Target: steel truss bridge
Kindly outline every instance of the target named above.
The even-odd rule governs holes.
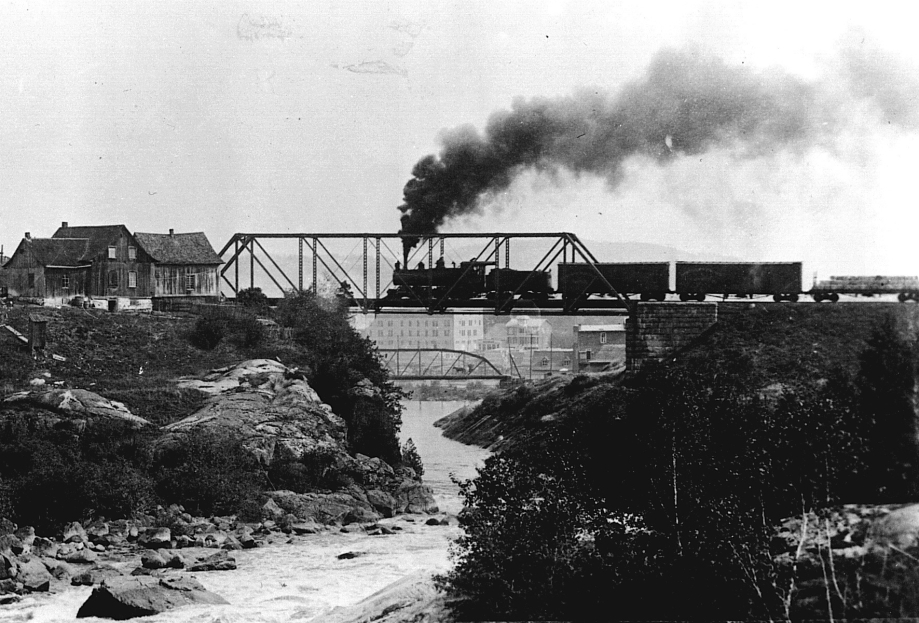
[[[418,348],[414,349],[378,349],[378,352],[392,375],[393,380],[503,380],[511,378],[499,370],[487,359],[479,355],[460,350],[429,348]]]
[[[421,237],[407,234],[343,233],[236,233],[218,253],[225,262],[220,271],[220,285],[228,287],[233,298],[243,289],[258,286],[281,297],[285,291],[310,289],[315,293],[325,282],[348,296],[352,308],[362,313],[480,313],[506,314],[524,312],[546,315],[620,315],[629,308],[629,301],[617,292],[596,267],[597,259],[573,233],[527,233],[437,234]],[[571,301],[558,296],[536,297],[526,295],[520,288],[478,297],[456,297],[456,285],[425,294],[396,297],[389,294],[394,286],[393,273],[403,261],[406,268],[417,264],[433,275],[435,263],[454,258],[462,260],[461,266],[474,263],[525,272],[534,278],[561,262],[578,262],[592,266],[597,281],[607,287],[610,294],[607,298]],[[512,259],[512,248],[520,247],[525,239],[530,260]],[[407,252],[406,242],[418,243]]]

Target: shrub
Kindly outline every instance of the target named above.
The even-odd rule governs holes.
[[[300,493],[304,493],[319,490],[336,490],[351,483],[346,476],[335,469],[335,456],[330,452],[317,449],[316,451],[305,453],[300,458],[288,457],[278,458],[272,462],[268,475],[271,486],[276,489],[285,489]]]
[[[262,488],[264,475],[256,459],[243,446],[242,439],[232,433],[221,431],[199,431],[194,434],[175,439],[164,445],[155,458],[152,470],[156,491],[165,504],[180,504],[190,513],[198,515],[227,514],[234,512],[244,500],[255,497]]]
[[[40,534],[52,534],[63,523],[70,521],[84,521],[98,516],[125,517],[148,510],[156,501],[151,479],[147,475],[149,439],[145,435],[122,423],[100,421],[88,423],[82,432],[67,425],[54,427],[37,419],[21,416],[8,419],[0,432],[0,477],[5,481],[12,519],[22,525],[33,525]]]
[[[235,318],[229,323],[233,342],[240,346],[247,348],[255,347],[259,345],[264,341],[266,334],[264,327],[255,316],[246,314]]]
[[[402,461],[403,465],[411,468],[420,478],[424,473],[424,468],[422,460],[412,439],[410,437],[403,445],[401,449]]]
[[[263,313],[268,311],[269,305],[268,298],[258,286],[241,290],[237,293],[236,300],[237,304],[253,310],[257,313]]]
[[[215,314],[209,314],[198,318],[189,336],[189,340],[192,345],[202,350],[211,350],[215,348],[225,336],[226,330],[226,324],[224,320],[220,318]]]

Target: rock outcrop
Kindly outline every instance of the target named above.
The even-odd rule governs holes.
[[[262,505],[263,517],[284,525],[301,522],[334,523],[340,524],[370,522],[399,513],[427,513],[438,512],[431,489],[425,485],[409,470],[395,470],[380,458],[348,453],[347,428],[345,422],[322,402],[300,373],[272,360],[258,359],[243,362],[234,366],[212,370],[204,379],[185,379],[179,385],[212,394],[206,404],[195,413],[164,428],[165,434],[159,443],[165,445],[201,430],[233,431],[243,439],[243,445],[266,466],[279,459],[299,459],[305,456],[321,455],[337,476],[339,490],[326,493],[294,493],[290,491],[268,492],[268,501]],[[368,401],[379,400],[378,391],[367,381],[361,381],[353,390],[354,395]]]
[[[149,576],[133,576],[106,579],[100,587],[96,588],[80,608],[76,618],[96,617],[122,620],[130,618],[152,615],[183,606],[194,604],[221,605],[229,603],[226,599],[205,589],[201,584],[192,578],[186,577],[162,579]]]
[[[202,380],[186,379],[179,386],[197,389],[214,395],[206,405],[193,414],[164,428],[164,443],[178,435],[210,429],[235,431],[244,438],[246,447],[264,464],[283,454],[294,458],[319,451],[342,452],[347,442],[345,424],[302,378],[297,378],[281,363],[271,360],[262,359],[246,361],[231,367],[214,370]]]
[[[93,392],[82,389],[72,389],[55,388],[51,389],[17,392],[3,399],[3,406],[16,407],[30,407],[40,409],[70,420],[84,420],[94,418],[101,418],[125,422],[137,428],[152,425],[149,421],[130,412],[125,405],[119,402],[107,399]]]

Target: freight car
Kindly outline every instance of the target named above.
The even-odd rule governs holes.
[[[486,297],[499,291],[503,297],[515,294],[520,297],[530,298],[537,300],[545,300],[554,292],[551,286],[551,278],[548,271],[523,271],[506,268],[495,268],[489,272],[486,278]]]
[[[619,294],[640,296],[641,300],[656,300],[663,301],[670,290],[670,262],[653,262],[651,263],[600,263],[592,265],[583,263],[558,263],[558,290],[566,301],[573,301],[593,295],[607,295],[611,293],[607,283]]]
[[[771,295],[776,302],[786,301],[796,302],[802,290],[802,262],[739,263],[725,262],[676,262],[675,270],[676,282],[676,292],[682,301],[694,300],[701,301],[705,300],[707,294],[715,294],[723,296],[752,297],[756,295]]]
[[[826,301],[837,302],[840,294],[870,297],[885,294],[897,294],[899,301],[904,302],[912,300],[919,302],[919,278],[915,277],[891,276],[833,276],[828,280],[820,281],[813,286],[809,293],[816,302]]]

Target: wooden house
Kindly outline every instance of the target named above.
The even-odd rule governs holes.
[[[80,261],[91,265],[86,294],[94,298],[108,298],[146,299],[153,296],[152,281],[153,260],[139,246],[137,242],[125,225],[89,226],[70,227],[65,221],[52,237],[56,239],[84,239],[86,248]]]
[[[171,228],[168,234],[135,233],[135,238],[145,254],[151,258],[154,264],[151,282],[151,287],[155,308],[158,299],[181,299],[192,302],[214,300],[219,297],[218,268],[223,262],[217,254],[203,232],[176,233]]]
[[[27,233],[3,268],[4,276],[4,285],[8,290],[9,296],[46,301],[56,304],[65,304],[76,296],[86,296],[91,264],[84,259],[87,243],[87,239],[51,238],[33,238]]]

